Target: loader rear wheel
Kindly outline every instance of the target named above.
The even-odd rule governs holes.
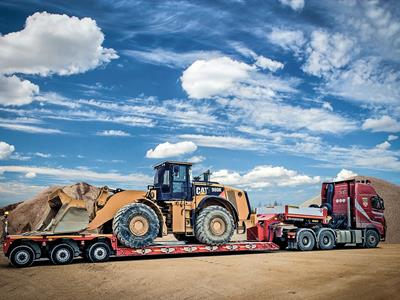
[[[151,244],[158,234],[160,226],[158,218],[153,209],[146,205],[141,203],[134,203],[125,206],[120,209],[115,216],[113,222],[113,232],[121,243],[125,246],[133,248],[140,248],[145,247]]]
[[[26,245],[19,245],[12,249],[9,255],[9,259],[12,266],[19,268],[30,267],[33,263],[35,258],[35,254],[33,249],[30,247]]]
[[[72,247],[68,244],[66,243],[62,243],[53,247],[50,252],[49,257],[52,263],[56,265],[63,265],[68,264],[72,262],[74,257],[74,251]]]
[[[315,239],[313,233],[307,230],[303,230],[298,233],[298,235],[297,240],[298,238],[297,244],[298,248],[302,251],[312,251],[315,245]]]
[[[107,243],[103,242],[97,242],[91,245],[90,245],[86,251],[86,256],[89,260],[90,261],[94,263],[97,262],[103,262],[108,261],[108,260],[110,256],[111,252],[110,248]]]
[[[211,245],[218,245],[226,243],[230,241],[232,236],[234,232],[234,221],[232,216],[225,208],[218,206],[209,206],[200,211],[196,219],[195,230],[195,236],[199,242]]]

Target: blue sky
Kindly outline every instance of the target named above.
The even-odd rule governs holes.
[[[242,1],[45,1],[1,1],[0,9],[0,204],[26,199],[47,186],[85,181],[95,185],[142,189],[152,182],[152,166],[163,159],[195,161],[194,175],[211,168],[215,180],[248,190],[254,206],[274,202],[297,203],[318,194],[321,181],[357,174],[379,177],[400,184],[400,155],[398,134],[400,130],[400,9],[395,1],[314,1],[300,0]]]

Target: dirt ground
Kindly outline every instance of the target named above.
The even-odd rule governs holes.
[[[271,253],[201,256],[171,256],[167,258],[115,258],[106,263],[93,264],[79,261],[67,266],[54,266],[43,260],[26,269],[17,269],[10,267],[5,257],[0,256],[0,283],[2,299],[46,299],[50,298],[67,299],[156,299],[160,298],[167,299],[240,299],[245,298],[252,299],[322,299],[398,299],[400,291],[400,245],[387,244],[375,249],[351,249],[305,252],[282,251]]]

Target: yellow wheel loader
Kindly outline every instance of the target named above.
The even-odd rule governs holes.
[[[255,226],[256,220],[256,215],[251,213],[249,198],[246,192],[211,181],[209,171],[198,177],[192,179],[191,169],[192,163],[167,161],[155,166],[154,184],[148,186],[147,192],[121,189],[114,190],[103,187],[92,207],[86,207],[82,200],[72,199],[59,191],[48,200],[52,211],[44,220],[40,230],[49,231],[56,233],[74,232],[83,231],[97,233],[113,233],[121,244],[128,247],[137,248],[144,247],[152,244],[155,238],[173,233],[178,240],[195,241],[211,245],[220,245],[230,241],[235,231],[239,233],[245,233],[247,228]]]

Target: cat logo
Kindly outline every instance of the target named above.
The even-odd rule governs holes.
[[[196,195],[207,194],[208,188],[209,187],[203,187],[197,186],[195,190]]]

